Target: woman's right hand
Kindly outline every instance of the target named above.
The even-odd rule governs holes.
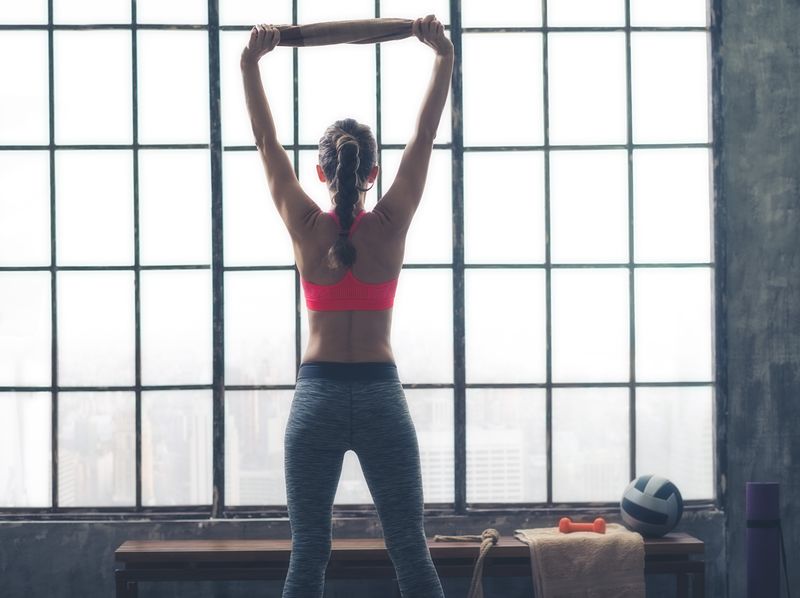
[[[257,64],[260,58],[267,53],[273,50],[278,44],[280,40],[280,30],[272,25],[258,24],[251,29],[249,41],[242,52],[240,61],[242,66],[249,64]]]
[[[453,51],[453,45],[449,38],[444,35],[444,28],[440,21],[431,13],[425,17],[414,20],[412,27],[412,33],[422,42],[434,49],[437,55],[452,55]]]

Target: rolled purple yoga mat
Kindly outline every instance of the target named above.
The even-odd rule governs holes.
[[[780,538],[779,483],[746,482],[746,507],[747,525],[746,536],[747,558],[747,598],[779,598],[780,588]]]

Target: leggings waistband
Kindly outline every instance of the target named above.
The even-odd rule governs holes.
[[[347,362],[313,361],[302,363],[299,368],[297,378],[326,378],[345,381],[366,380],[382,380],[391,379],[400,381],[396,364],[392,362]]]

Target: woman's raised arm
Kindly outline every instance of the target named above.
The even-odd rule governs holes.
[[[393,230],[406,231],[420,202],[424,187],[433,144],[451,83],[454,55],[453,44],[444,34],[444,27],[432,14],[414,21],[413,32],[421,41],[432,48],[436,55],[429,84],[419,111],[414,132],[404,151],[395,180],[373,210],[380,213]]]
[[[278,139],[271,111],[266,96],[258,64],[260,58],[275,48],[280,40],[280,32],[277,28],[259,24],[251,30],[250,40],[242,52],[240,62],[243,80],[246,104],[256,145],[259,150],[271,194],[279,213],[293,238],[301,238],[313,222],[313,218],[320,210],[316,203],[302,190],[293,169],[291,160]]]

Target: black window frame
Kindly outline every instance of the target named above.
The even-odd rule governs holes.
[[[452,264],[404,264],[404,268],[452,269],[454,378],[452,385],[403,383],[405,388],[454,390],[454,502],[426,504],[426,515],[507,514],[523,510],[530,512],[614,510],[616,503],[554,503],[552,489],[552,388],[617,386],[629,388],[629,441],[631,478],[635,477],[636,449],[636,388],[651,386],[711,386],[713,396],[715,497],[709,500],[686,501],[689,509],[719,508],[726,498],[722,482],[726,469],[725,446],[727,431],[719,413],[725,413],[727,397],[725,322],[725,274],[726,242],[723,226],[724,207],[721,184],[721,136],[723,128],[721,109],[721,0],[707,0],[708,25],[704,27],[631,27],[631,0],[625,0],[625,26],[610,27],[547,27],[547,0],[542,0],[542,27],[461,27],[461,0],[450,0],[449,30],[456,56],[451,91],[451,143],[436,143],[433,148],[452,150]],[[53,0],[48,0],[48,24],[35,25],[0,25],[0,31],[46,31],[48,36],[49,143],[45,145],[0,145],[0,151],[50,151],[50,266],[1,266],[0,272],[46,271],[51,273],[51,381],[58,381],[57,271],[127,270],[134,273],[135,355],[135,385],[127,386],[75,387],[46,386],[38,387],[0,386],[0,392],[51,392],[51,507],[0,507],[0,520],[90,519],[94,520],[286,517],[286,507],[229,506],[225,505],[224,396],[226,390],[292,390],[294,385],[226,385],[224,377],[224,272],[248,270],[292,270],[295,274],[295,366],[301,363],[301,292],[297,266],[225,266],[223,259],[223,207],[222,170],[224,151],[254,151],[256,146],[223,146],[221,130],[220,87],[220,31],[248,31],[251,25],[220,26],[218,0],[208,0],[208,24],[200,25],[137,24],[136,0],[131,0],[131,24],[54,25]],[[549,152],[567,149],[626,149],[628,154],[629,262],[610,266],[628,268],[631,293],[635,268],[711,267],[714,280],[713,382],[636,383],[634,304],[630,300],[630,380],[625,383],[553,383],[551,361],[551,273],[554,268],[609,267],[605,264],[552,264],[550,259],[549,224]],[[535,384],[465,383],[465,356],[464,281],[467,268],[544,268],[546,279],[547,381]],[[466,500],[466,388],[544,388],[546,392],[547,503],[482,503],[471,507]],[[544,144],[529,146],[463,146],[461,34],[482,32],[542,32]],[[635,148],[711,148],[712,174],[713,260],[705,264],[634,264],[633,259],[633,176],[632,153]],[[466,264],[464,258],[464,153],[472,151],[519,151],[538,150],[544,151],[545,187],[546,258],[544,264]],[[55,151],[75,149],[133,150],[134,265],[130,266],[56,266],[56,211]],[[58,401],[60,392],[121,390],[135,392],[136,478],[136,505],[129,507],[58,507]],[[625,144],[558,146],[549,144],[548,83],[548,31],[622,31],[626,37],[627,139]],[[130,29],[132,58],[132,144],[68,145],[55,143],[54,106],[54,31]],[[710,143],[633,144],[632,138],[631,81],[631,33],[643,31],[701,31],[710,34],[709,73],[709,105],[712,136]],[[147,266],[139,264],[139,149],[209,149],[211,165],[212,264]],[[211,384],[156,386],[141,385],[140,285],[141,270],[206,269],[212,272],[213,375]],[[213,440],[212,505],[142,507],[141,392],[155,388],[176,390],[203,389],[212,390]],[[208,31],[210,144],[139,144],[138,139],[137,32],[141,30],[193,30]],[[299,144],[298,49],[293,48],[293,144],[287,145],[297,173],[301,150],[316,150],[318,146]],[[404,144],[382,144],[381,123],[381,44],[376,45],[376,135],[380,157],[383,150],[404,149]],[[374,505],[343,508],[334,506],[334,516],[374,516]],[[292,0],[292,23],[298,23],[298,0]],[[381,0],[374,0],[375,16],[381,17]],[[380,177],[376,186],[379,198],[383,190]]]

